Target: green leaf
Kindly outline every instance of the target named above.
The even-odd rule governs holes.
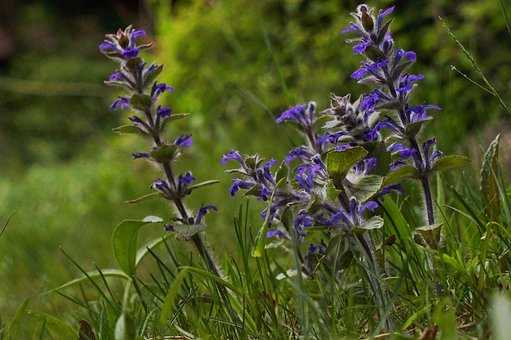
[[[382,228],[384,224],[384,220],[382,217],[378,216],[373,216],[364,223],[355,227],[355,229],[364,230],[369,230],[378,229]]]
[[[118,319],[115,326],[115,340],[135,340],[136,338],[136,332],[134,323],[132,319],[128,317],[124,312]]]
[[[159,192],[153,192],[151,193],[150,193],[134,199],[126,201],[126,203],[133,204],[141,202],[145,200],[151,199],[161,195]]]
[[[500,135],[497,135],[495,139],[491,143],[485,153],[483,159],[480,176],[480,186],[485,205],[485,212],[490,219],[495,222],[499,216],[501,211],[498,184],[496,179],[499,172],[498,164],[499,160],[499,149]]]
[[[171,234],[168,233],[163,236],[152,240],[148,242],[137,250],[135,265],[136,268],[141,262],[146,255],[149,254],[149,250],[151,250],[157,246],[165,241]]]
[[[365,157],[368,153],[364,148],[359,146],[340,152],[336,152],[334,151],[327,154],[326,164],[330,176],[334,181],[334,183],[338,189],[341,189],[341,183],[346,174],[350,168]]]
[[[28,298],[17,308],[13,318],[8,325],[6,331],[6,339],[16,339],[16,335],[20,329],[19,325],[21,325],[21,321],[24,315],[26,315],[30,300]]]
[[[43,313],[30,313],[30,315],[37,319],[44,321],[47,328],[51,333],[59,338],[64,339],[76,339],[78,336],[78,330],[74,328],[64,321],[49,314]]]
[[[162,145],[154,149],[150,154],[152,158],[161,163],[171,161],[175,158],[178,152],[178,148],[176,145],[172,144],[170,145]]]
[[[176,238],[179,240],[187,241],[191,239],[194,235],[206,229],[206,225],[204,224],[175,224],[174,229],[176,234]]]
[[[132,134],[145,135],[145,133],[143,132],[138,128],[130,124],[126,124],[112,129],[115,133],[122,134]]]
[[[157,223],[162,222],[161,218],[153,216],[149,216],[142,220],[126,220],[122,222],[113,230],[112,241],[114,256],[119,266],[127,275],[132,276],[135,272],[135,266],[139,229],[144,225],[150,223]]]
[[[168,120],[172,121],[186,118],[190,116],[192,114],[188,113],[172,113]]]
[[[383,186],[387,186],[393,184],[399,183],[406,179],[418,177],[418,173],[417,171],[413,166],[409,165],[406,165],[401,167],[396,170],[391,172],[384,178],[383,182]]]
[[[379,191],[382,186],[383,181],[383,177],[375,175],[359,176],[353,176],[350,174],[348,174],[346,185],[346,189],[350,197],[353,196],[360,202],[366,201]]]
[[[78,284],[82,282],[86,281],[92,278],[104,276],[105,277],[116,277],[124,279],[129,280],[130,278],[126,273],[120,270],[116,269],[104,269],[100,271],[102,272],[96,271],[87,272],[87,274],[63,284],[46,292],[42,293],[43,296]]]
[[[207,180],[188,187],[189,190],[192,190],[207,186],[208,186],[219,183],[221,182],[218,180]]]
[[[130,104],[136,109],[140,110],[141,111],[146,111],[150,109],[152,102],[151,98],[149,95],[141,94],[135,94],[131,97],[130,102]]]
[[[439,159],[435,162],[433,166],[432,171],[442,171],[460,168],[466,166],[470,164],[470,161],[468,157],[460,155],[447,155],[449,156],[444,156]]]

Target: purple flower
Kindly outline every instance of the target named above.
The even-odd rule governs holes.
[[[239,179],[234,179],[231,186],[229,190],[230,195],[233,196],[241,189],[248,189],[252,188],[255,184],[252,182],[247,181]]]
[[[172,110],[168,107],[162,106],[158,106],[156,112],[160,120],[163,120],[170,117]]]
[[[161,94],[165,92],[172,93],[174,92],[174,88],[171,86],[167,84],[163,83],[159,83],[155,82],[152,87],[151,92],[151,98],[154,100],[156,100]]]
[[[266,236],[268,238],[284,239],[288,239],[289,238],[286,233],[278,229],[271,229],[267,231]]]
[[[178,187],[183,189],[190,185],[195,179],[195,178],[190,171],[188,171],[183,174],[181,174],[178,178]]]
[[[285,159],[286,164],[290,164],[293,160],[298,159],[302,159],[302,160],[311,158],[313,154],[311,152],[308,148],[304,146],[300,146],[293,149],[289,152]]]
[[[187,148],[192,146],[193,140],[191,135],[183,135],[179,137],[174,141],[174,144],[182,148]]]
[[[300,104],[290,108],[282,113],[276,118],[276,122],[279,124],[285,121],[289,121],[289,120],[297,122],[302,122],[305,118],[305,110],[306,106],[304,104]]]
[[[221,164],[225,164],[229,162],[230,161],[236,161],[240,163],[242,163],[243,162],[241,154],[236,150],[231,150],[223,155],[221,160]]]
[[[123,76],[122,72],[118,71],[114,71],[113,74],[112,72],[108,78],[108,81],[120,81],[124,80],[124,76]]]
[[[129,99],[125,97],[121,96],[120,95],[111,105],[111,109],[114,110],[126,109],[129,108]]]
[[[217,207],[213,205],[204,205],[206,206],[202,206],[198,211],[195,218],[195,224],[201,224],[204,216],[211,211],[218,211]]]

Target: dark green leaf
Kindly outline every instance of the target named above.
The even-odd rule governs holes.
[[[383,186],[387,186],[393,184],[399,183],[406,179],[418,177],[418,173],[417,171],[413,166],[409,165],[406,165],[401,167],[396,170],[391,172],[384,178],[383,182]]]
[[[115,326],[115,340],[135,340],[136,338],[136,331],[134,323],[132,319],[128,317],[124,312],[118,319]]]
[[[349,169],[353,166],[359,161],[363,159],[368,153],[363,147],[356,147],[349,149],[342,152],[336,152],[334,151],[327,154],[326,162],[329,175],[333,180],[336,188],[341,189],[341,183]]]
[[[145,133],[143,132],[138,128],[130,124],[126,124],[128,125],[124,125],[111,129],[115,132],[119,134],[139,134],[145,135]]]
[[[135,94],[131,97],[130,102],[130,104],[136,109],[142,111],[149,111],[152,103],[151,98],[149,95],[141,94]]]
[[[172,144],[173,145],[162,145],[153,150],[150,154],[152,158],[161,163],[171,161],[175,158],[178,152],[178,148],[176,145]]]
[[[470,164],[470,160],[466,156],[458,155],[447,155],[449,156],[444,156],[437,160],[433,166],[432,171],[442,171],[460,168],[464,167]]]

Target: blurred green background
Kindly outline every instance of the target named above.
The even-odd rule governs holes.
[[[59,244],[86,269],[113,266],[110,239],[112,228],[124,218],[141,218],[147,215],[170,216],[171,212],[163,202],[151,201],[134,206],[123,202],[147,193],[158,171],[142,162],[132,162],[130,152],[143,150],[146,144],[135,137],[114,135],[110,129],[123,123],[126,117],[107,109],[117,91],[101,85],[115,65],[100,55],[96,49],[104,34],[132,23],[147,30],[155,44],[147,58],[165,64],[163,78],[176,88],[176,92],[166,98],[176,111],[193,113],[192,119],[175,123],[173,132],[186,130],[194,135],[195,146],[178,165],[181,170],[191,168],[198,179],[218,178],[223,182],[213,188],[196,192],[188,204],[191,208],[210,201],[219,207],[219,212],[208,218],[210,242],[220,257],[232,244],[232,220],[242,199],[231,200],[227,193],[229,182],[219,162],[220,155],[234,146],[247,153],[256,152],[281,159],[298,138],[291,128],[276,125],[272,117],[291,104],[315,99],[321,109],[326,106],[331,92],[341,95],[351,91],[355,97],[366,90],[348,77],[359,63],[339,32],[358,2],[333,0],[276,0],[62,1],[29,1],[1,0],[0,5],[0,157],[2,168],[0,179],[0,222],[14,214],[0,242],[0,316],[11,313],[23,299],[68,280],[77,274],[59,250]],[[497,100],[451,70],[451,65],[479,81],[479,76],[447,33],[438,16],[443,17],[466,47],[473,52],[485,73],[506,100],[509,96],[511,73],[511,38],[507,33],[502,7],[511,12],[510,0],[372,1],[371,5],[382,7],[397,5],[393,27],[399,46],[417,51],[418,61],[414,71],[424,73],[426,78],[416,93],[416,101],[438,103],[444,108],[428,130],[438,136],[441,148],[447,151],[460,150],[477,158],[479,148],[498,132],[506,133],[507,117]],[[163,232],[157,228],[145,232],[156,234]],[[254,215],[253,224],[260,223]]]

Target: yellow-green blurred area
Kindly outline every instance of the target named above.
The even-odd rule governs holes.
[[[144,150],[150,143],[132,135],[114,135],[110,129],[125,122],[127,114],[108,111],[109,104],[118,92],[101,84],[116,65],[99,54],[97,47],[104,34],[130,24],[144,28],[154,42],[154,48],[143,57],[166,65],[162,78],[177,89],[165,98],[176,112],[192,112],[192,118],[175,123],[168,138],[178,133],[193,133],[194,146],[177,165],[179,172],[190,168],[199,180],[220,179],[221,184],[196,191],[187,204],[192,209],[205,202],[218,205],[219,212],[208,216],[208,239],[220,258],[231,248],[233,238],[232,221],[243,199],[230,199],[228,194],[229,178],[218,161],[223,153],[234,147],[245,153],[260,152],[263,156],[282,159],[288,149],[300,140],[290,126],[278,126],[272,117],[289,106],[309,100],[317,101],[319,108],[326,108],[331,92],[341,95],[351,92],[355,98],[368,89],[349,79],[359,62],[339,33],[349,20],[349,13],[359,2],[332,0],[280,0],[56,1],[29,1],[1,0],[0,5],[0,223],[12,217],[0,240],[0,314],[10,314],[23,299],[58,285],[78,275],[76,270],[61,253],[59,245],[86,269],[114,267],[110,243],[112,228],[123,219],[157,215],[169,219],[173,213],[163,201],[154,200],[131,206],[124,201],[149,193],[151,182],[159,176],[159,170],[141,161],[131,161],[131,152]],[[472,154],[494,134],[505,129],[507,114],[494,96],[466,79],[451,66],[480,84],[484,81],[445,29],[446,23],[476,59],[488,79],[508,103],[511,74],[511,37],[506,26],[505,13],[511,14],[511,3],[507,0],[450,1],[446,0],[372,1],[371,5],[385,7],[393,4],[397,6],[392,26],[398,46],[417,52],[418,60],[412,71],[426,75],[415,94],[416,103],[436,103],[444,108],[427,128],[439,138],[440,148],[446,151],[460,150]],[[145,233],[160,234],[164,230],[160,226],[144,229]],[[252,223],[255,227],[260,221],[255,210]]]

